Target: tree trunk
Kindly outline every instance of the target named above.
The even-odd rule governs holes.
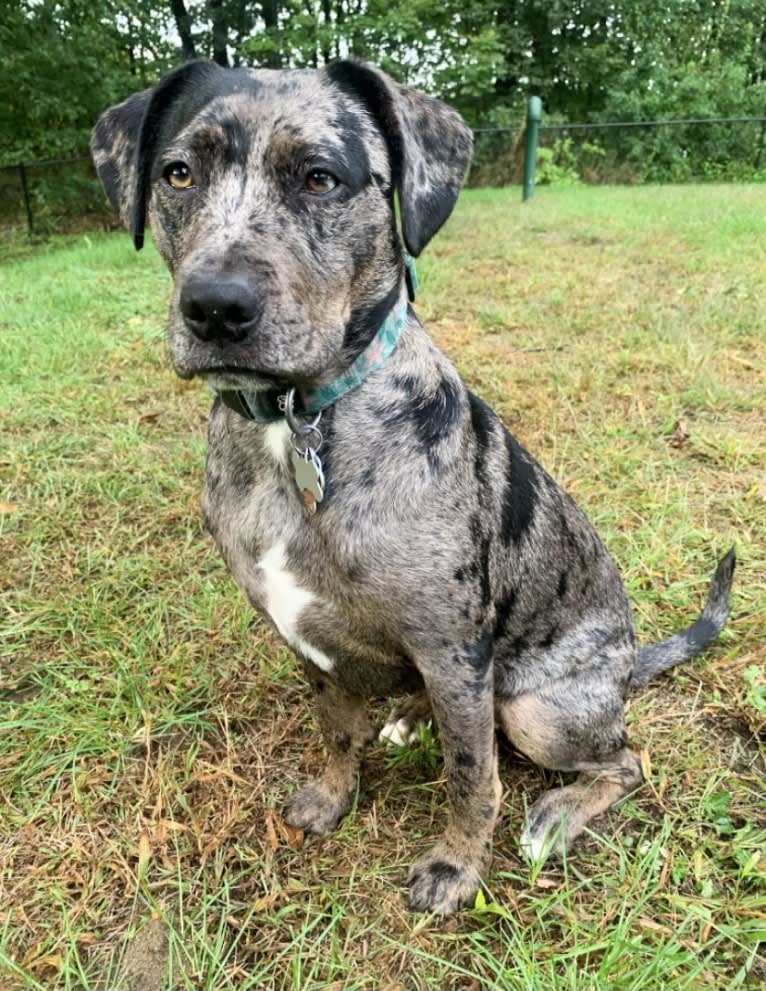
[[[335,8],[336,24],[336,28],[334,46],[334,58],[339,60],[342,56],[341,49],[341,42],[345,40],[344,35],[345,7],[345,0],[336,0]]]
[[[244,40],[247,29],[247,21],[246,0],[240,0],[236,7],[235,24],[236,33],[235,38],[235,48],[233,62],[235,67],[241,64],[240,48]]]
[[[208,8],[210,13],[212,25],[212,50],[213,59],[219,66],[229,67],[229,62],[227,49],[228,33],[228,27],[222,0],[208,0]]]
[[[324,32],[322,35],[321,47],[323,64],[327,64],[332,58],[331,38],[330,30],[332,26],[332,9],[331,0],[322,0],[322,8]]]
[[[306,13],[313,21],[313,44],[311,54],[310,63],[314,68],[318,68],[318,18],[314,0],[304,0],[304,9]]]
[[[186,60],[197,58],[195,46],[191,31],[191,18],[185,6],[184,0],[170,0],[170,5],[181,41],[183,58]]]
[[[261,10],[266,32],[275,42],[278,38],[279,26],[278,20],[279,6],[279,0],[262,0],[261,5]],[[261,60],[266,68],[281,68],[282,64],[282,58],[279,50],[276,49]]]

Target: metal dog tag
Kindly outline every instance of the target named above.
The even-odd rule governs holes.
[[[307,447],[303,453],[294,449],[291,454],[294,475],[297,486],[303,497],[307,512],[311,515],[316,512],[316,504],[323,500],[324,492],[324,474],[320,458],[314,449]]]

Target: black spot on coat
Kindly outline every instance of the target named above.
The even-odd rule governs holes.
[[[532,524],[538,499],[538,472],[534,463],[528,454],[508,432],[505,437],[507,459],[506,466],[506,482],[504,494],[501,523],[503,539],[506,546],[512,541],[517,544],[522,540]]]

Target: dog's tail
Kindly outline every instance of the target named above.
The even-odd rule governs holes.
[[[634,689],[643,685],[655,675],[696,655],[717,637],[726,622],[730,610],[729,600],[736,561],[735,550],[733,546],[724,557],[719,561],[711,583],[705,608],[697,620],[686,629],[658,643],[648,645],[640,649],[637,664],[632,676],[630,688]]]

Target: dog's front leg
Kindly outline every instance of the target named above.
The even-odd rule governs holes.
[[[491,644],[487,638],[476,644],[465,645],[435,666],[426,665],[422,671],[441,737],[450,809],[448,825],[439,842],[413,865],[408,878],[412,907],[417,910],[449,914],[472,903],[492,856],[492,835],[501,793],[495,748],[492,657]]]
[[[290,825],[318,834],[331,832],[350,808],[354,799],[364,747],[374,738],[374,731],[367,716],[365,701],[360,697],[347,693],[330,679],[316,666],[307,661],[306,672],[314,693],[323,740],[328,753],[328,763],[322,775],[302,788],[288,801],[283,816]]]

